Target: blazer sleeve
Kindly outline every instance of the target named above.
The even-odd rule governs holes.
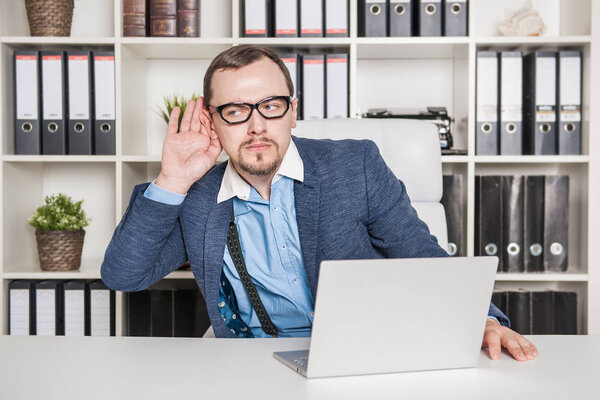
[[[372,141],[367,141],[364,156],[364,164],[368,203],[368,228],[372,243],[384,256],[389,258],[448,257],[447,252],[439,245],[435,236],[431,235],[428,227],[418,216],[416,211],[412,206],[404,184],[399,180],[395,176],[385,163],[376,145]],[[497,318],[500,324],[510,327],[510,320],[491,302],[488,315]]]
[[[367,225],[373,246],[377,248],[380,253],[389,258],[434,257],[443,257],[448,256],[447,252],[440,247],[435,236],[431,235],[428,227],[418,216],[416,211],[412,206],[404,184],[391,171],[382,158],[376,145],[370,141],[365,141],[364,163],[368,208],[368,220]]]
[[[107,248],[101,268],[101,278],[110,289],[129,292],[142,290],[146,289],[179,267],[187,261],[179,215],[183,205],[170,205],[151,200],[143,196],[148,184],[142,184],[135,187],[128,207],[121,221],[114,231],[113,236]]]

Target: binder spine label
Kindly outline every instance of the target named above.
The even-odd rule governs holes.
[[[89,70],[88,63],[90,58],[86,55],[71,55],[68,57],[69,63],[69,110],[70,108],[69,117],[72,120],[86,120],[90,118],[89,112],[90,108],[89,99]]]
[[[16,85],[17,89],[16,108],[17,119],[22,120],[38,119],[38,102],[33,100],[38,98],[37,63],[37,56],[33,55],[16,55]]]
[[[91,317],[91,336],[110,336],[110,290],[90,290],[90,306],[93,311]]]
[[[115,120],[115,88],[114,71],[114,56],[94,56],[94,73],[96,78],[95,93],[95,115],[96,119],[109,120]]]
[[[63,99],[63,83],[62,58],[61,56],[42,56],[42,80],[43,120],[63,120],[63,101],[56,101],[56,99]]]
[[[501,93],[501,121],[522,122],[522,57],[503,57],[501,63],[501,74],[502,78]]]
[[[29,335],[30,331],[30,323],[29,319],[30,311],[30,306],[29,301],[30,295],[28,289],[10,289],[10,315],[9,320],[10,330],[9,335]]]
[[[536,111],[536,121],[541,122],[556,122],[556,59],[553,57],[538,57],[536,61],[536,98],[537,102]]]
[[[498,61],[496,57],[480,57],[478,60],[478,69],[479,77],[477,80],[477,120],[480,121],[497,122],[498,118],[498,111],[497,107],[498,103],[498,83],[497,79]]]
[[[560,120],[567,122],[581,122],[581,61],[580,57],[561,57],[560,60]]]

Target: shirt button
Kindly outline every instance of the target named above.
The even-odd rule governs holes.
[[[276,206],[274,206],[273,209],[276,210],[279,208]]]
[[[314,317],[314,312],[310,312],[310,316],[313,317]]]
[[[233,314],[232,316],[232,320],[233,318],[234,320],[238,318],[237,317],[236,314]]]
[[[284,245],[282,245],[282,249],[285,249],[287,247]]]
[[[224,301],[220,303],[219,302],[219,307],[223,308],[225,306],[225,302]]]
[[[243,327],[242,326],[241,331],[245,332],[249,329],[247,327]]]
[[[294,278],[293,281],[295,283],[297,283],[297,278]]]

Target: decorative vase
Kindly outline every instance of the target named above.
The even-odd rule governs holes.
[[[47,271],[70,271],[80,269],[82,251],[85,233],[85,229],[74,231],[45,231],[35,230],[36,238],[41,269]]]
[[[74,4],[74,0],[25,0],[26,7],[30,30],[32,36],[69,36],[71,27]]]

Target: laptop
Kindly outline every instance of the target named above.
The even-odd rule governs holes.
[[[320,270],[310,348],[274,353],[274,357],[307,378],[356,375],[475,367],[479,356],[498,263],[498,257],[445,257],[439,258],[357,260],[322,261]]]

